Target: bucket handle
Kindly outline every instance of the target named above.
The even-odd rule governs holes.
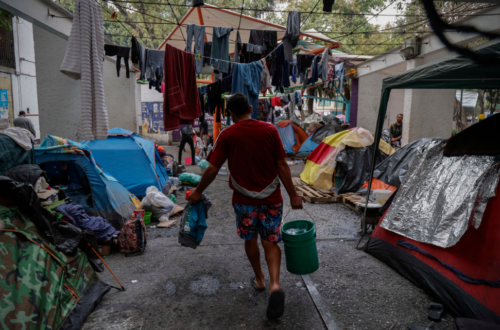
[[[314,224],[316,229],[316,223],[314,219],[311,215],[305,208],[303,205],[302,211],[303,209],[311,219],[311,220]],[[282,217],[281,224],[281,229],[285,219],[288,215],[293,209],[290,206],[290,208],[287,213],[286,213],[284,217]]]

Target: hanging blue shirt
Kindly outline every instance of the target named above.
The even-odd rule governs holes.
[[[260,60],[250,63],[235,63],[233,69],[231,94],[241,93],[247,96],[252,107],[251,119],[257,119],[258,113],[258,103],[261,81],[263,67]]]
[[[213,35],[211,53],[211,64],[215,70],[218,70],[223,73],[228,73],[229,59],[229,38],[230,34],[233,29],[232,27],[213,27]]]

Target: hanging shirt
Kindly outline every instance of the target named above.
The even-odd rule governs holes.
[[[222,131],[207,159],[211,164],[219,168],[228,160],[228,165],[231,176],[237,184],[250,191],[259,192],[263,190],[271,184],[278,176],[277,161],[286,157],[278,131],[273,125],[260,121],[249,119],[234,124]],[[264,199],[256,199],[245,196],[235,189],[230,179],[229,184],[230,188],[234,190],[233,194],[232,203],[236,204],[255,205],[269,205],[281,203],[283,201],[279,184],[274,192]]]
[[[235,63],[234,65],[232,77],[232,88],[231,90],[232,94],[239,93],[243,93],[248,97],[250,105],[252,106],[252,118],[256,119],[258,115],[258,101],[263,67],[261,61],[257,61],[248,64],[240,63]]]
[[[229,49],[229,36],[233,28],[231,27],[213,27],[213,34],[211,54],[212,59],[211,64],[214,69],[224,73],[228,73]]]

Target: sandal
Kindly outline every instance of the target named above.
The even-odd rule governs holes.
[[[284,312],[284,308],[285,296],[284,292],[282,290],[278,290],[271,293],[269,298],[267,310],[266,315],[268,319],[276,319],[282,316]]]
[[[259,288],[255,282],[256,275],[252,275],[251,280],[252,285],[254,289],[258,292],[262,292],[266,290],[266,287],[262,288]]]

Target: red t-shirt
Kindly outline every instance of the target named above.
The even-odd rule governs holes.
[[[286,157],[278,131],[273,125],[260,121],[249,119],[232,125],[221,132],[215,144],[214,148],[206,159],[213,165],[220,168],[228,158],[228,165],[231,177],[233,177],[237,184],[248,190],[253,191],[260,192],[272,183],[278,175],[277,161]],[[256,199],[244,196],[234,188],[230,179],[228,184],[233,191],[232,202],[236,204],[257,205],[269,205],[281,203],[283,201],[279,185],[273,193],[264,199]]]

